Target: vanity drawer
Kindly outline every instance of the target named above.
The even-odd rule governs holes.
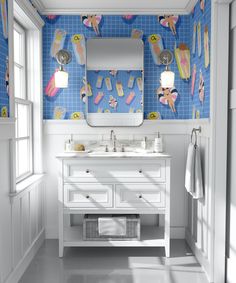
[[[166,189],[165,184],[117,184],[116,187],[116,198],[115,204],[117,208],[155,208],[153,207],[160,208],[164,208],[165,206],[165,191]]]
[[[113,205],[113,185],[107,184],[68,184],[64,186],[64,206],[72,208],[107,208],[111,208]]]
[[[114,162],[107,163],[106,161],[93,163],[85,163],[81,164],[75,163],[71,163],[65,164],[64,174],[65,176],[65,182],[86,182],[87,179],[88,182],[97,181],[100,179],[114,179],[117,181],[121,182],[128,178],[132,179],[134,180],[130,182],[135,182],[137,178],[141,181],[145,182],[149,182],[155,180],[158,182],[165,182],[166,178],[166,167],[165,160],[160,160],[153,162],[143,160],[139,160],[131,162],[124,160],[121,162],[115,159]]]

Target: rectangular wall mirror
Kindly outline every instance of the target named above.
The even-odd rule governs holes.
[[[143,41],[138,39],[126,38],[96,38],[96,39],[87,39],[86,66],[87,96],[86,115],[87,123],[91,126],[140,126],[143,121],[144,84],[144,58]]]

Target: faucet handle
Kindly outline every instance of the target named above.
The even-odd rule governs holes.
[[[122,145],[121,150],[121,152],[125,152],[125,148],[124,145]]]
[[[109,152],[108,145],[106,145],[105,148],[105,152]]]

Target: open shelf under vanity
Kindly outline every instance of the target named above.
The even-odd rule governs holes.
[[[68,227],[64,229],[64,246],[67,247],[128,247],[165,247],[166,242],[164,236],[164,227],[145,226],[141,227],[141,236],[140,240],[107,240],[99,241],[83,240],[83,228],[84,227],[81,225]]]

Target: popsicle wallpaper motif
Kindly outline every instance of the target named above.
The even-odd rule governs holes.
[[[63,110],[63,118],[79,117],[73,113],[85,113],[84,81],[85,71],[83,59],[84,39],[98,36],[107,37],[138,37],[143,39],[144,43],[144,98],[143,96],[145,118],[156,117],[163,119],[191,119],[192,117],[209,118],[210,98],[210,67],[205,68],[204,36],[203,31],[204,27],[208,25],[208,31],[210,36],[210,24],[211,0],[205,0],[197,3],[193,14],[169,18],[162,16],[110,16],[106,15],[93,17],[89,16],[51,16],[44,18],[46,23],[43,32],[43,64],[44,72],[43,76],[44,92],[44,119],[53,119],[55,106]],[[131,91],[126,90],[125,99],[121,100],[117,94],[116,85],[111,75],[92,72],[90,82],[92,95],[87,98],[92,102],[89,110],[93,112],[126,112],[138,111],[142,108],[140,94],[131,94],[129,104],[125,103]],[[72,62],[65,67],[69,74],[69,87],[65,89],[55,89],[53,75],[58,65],[52,53],[52,45],[56,48],[65,48],[72,52]],[[172,50],[173,55],[176,47],[180,48],[179,57],[175,56],[174,60],[170,67],[175,73],[175,87],[167,92],[160,88],[160,74],[165,68],[158,63],[157,53],[163,48]],[[201,21],[201,29],[202,39],[201,44],[202,52],[200,57],[192,53],[193,45],[193,27],[195,21]],[[193,78],[183,79],[182,72],[189,69],[190,76],[195,63],[196,77],[193,96],[191,92]],[[108,92],[105,77],[110,77],[114,94]],[[97,78],[100,74],[104,79],[102,89],[96,88]],[[129,74],[124,72],[124,85],[128,84]],[[190,61],[186,52],[182,52],[183,42],[190,54]],[[200,9],[200,2],[205,4],[204,11]],[[204,80],[200,82],[200,69]],[[203,86],[203,91],[199,92],[199,85]],[[80,40],[76,41],[79,34]],[[201,102],[199,97],[204,97]],[[95,98],[99,93],[100,97]],[[172,20],[171,25],[168,20]]]
[[[0,18],[0,117],[4,117],[4,118],[9,116],[9,105],[8,86],[9,80],[8,65],[8,33],[7,4],[7,0],[4,0],[0,2],[0,13],[1,11]]]
[[[196,5],[194,10],[191,15],[190,21],[191,39],[190,45],[191,57],[191,69],[192,75],[190,85],[190,106],[192,109],[192,117],[197,119],[199,115],[201,119],[210,117],[210,47],[211,25],[211,0],[202,0]],[[197,26],[195,35],[196,39],[195,45],[193,40],[194,36],[194,24]],[[199,35],[198,28],[200,25],[200,33]],[[195,85],[193,82],[195,77]],[[198,43],[200,40],[200,44]],[[209,57],[207,61],[207,57]]]
[[[87,80],[90,86],[92,91],[91,96],[88,96],[89,101],[88,106],[88,113],[98,113],[96,112],[105,113],[126,113],[143,112],[142,71],[129,71],[119,70],[114,74],[110,71],[88,71],[87,76]]]

